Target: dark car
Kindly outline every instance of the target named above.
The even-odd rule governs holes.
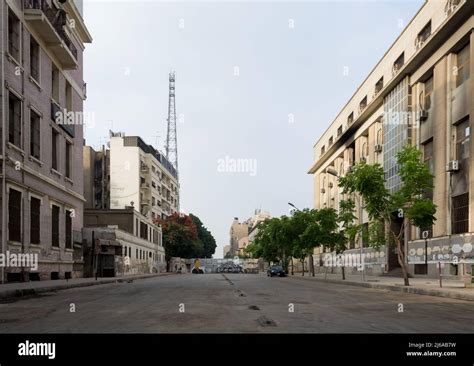
[[[276,265],[268,268],[267,272],[267,276],[273,277],[274,276],[278,276],[282,277],[286,275],[286,274],[282,266]]]

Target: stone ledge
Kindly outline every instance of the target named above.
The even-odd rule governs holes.
[[[474,301],[474,290],[469,293],[461,293],[453,291],[440,289],[416,287],[417,286],[410,286],[385,284],[370,282],[362,282],[346,280],[324,279],[315,277],[289,276],[286,278],[291,278],[311,280],[335,284],[355,286],[385,290],[396,292],[415,294],[428,296],[432,296],[450,298],[460,300]]]

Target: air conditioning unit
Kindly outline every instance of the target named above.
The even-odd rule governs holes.
[[[328,184],[329,188],[333,188],[333,183],[331,182]]]
[[[326,194],[324,193],[326,192],[324,188],[322,188],[321,191],[322,194]]]
[[[421,109],[419,112],[419,121],[426,121],[428,118],[428,111],[424,110],[426,109]]]
[[[376,144],[374,148],[374,151],[378,153],[382,152],[383,148],[384,147],[380,144]]]
[[[447,164],[446,169],[447,172],[454,172],[459,170],[460,169],[459,162],[458,160],[452,160]]]

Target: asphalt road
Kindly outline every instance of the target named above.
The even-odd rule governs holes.
[[[0,333],[134,333],[243,332],[264,333],[268,332],[315,333],[388,333],[408,332],[413,333],[455,333],[462,332],[471,333],[474,329],[474,306],[472,302],[435,297],[407,294],[293,278],[269,278],[263,275],[237,274],[215,274],[199,275],[183,274],[136,280],[132,283],[121,283],[65,290],[50,294],[0,304]]]

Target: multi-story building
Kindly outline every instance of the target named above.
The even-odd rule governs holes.
[[[223,258],[227,258],[226,257],[230,251],[231,247],[230,245],[225,245],[223,248]]]
[[[144,273],[162,272],[166,271],[165,252],[162,241],[162,232],[160,227],[131,207],[127,207],[123,209],[86,209],[84,215],[84,226],[83,230],[84,246],[84,276],[93,276],[97,273],[98,277],[110,277],[124,275]]]
[[[271,214],[269,212],[261,210],[262,209],[257,209],[252,217],[247,220],[249,230],[248,237],[248,244],[250,244],[254,241],[257,234],[259,230],[259,224],[264,221],[271,218]]]
[[[104,146],[101,151],[95,151],[91,146],[83,146],[84,172],[84,194],[86,199],[85,208],[84,237],[87,242],[86,258],[93,258],[94,238],[102,237],[106,254],[102,251],[103,258],[96,259],[101,267],[108,262],[106,272],[110,275],[137,273],[148,273],[152,271],[160,271],[165,269],[165,253],[162,243],[162,235],[161,228],[155,224],[155,219],[166,218],[179,210],[179,185],[176,170],[161,153],[136,136],[128,137],[121,133],[111,133],[108,150]],[[115,248],[109,245],[110,241],[117,244]],[[88,266],[89,275],[92,269]],[[111,259],[115,254],[115,261]],[[99,272],[104,273],[102,268]]]
[[[248,227],[247,223],[243,222],[243,223],[239,222],[239,221],[238,217],[235,217],[232,223],[230,230],[230,253],[233,255],[237,255],[239,252],[239,243],[240,239],[247,237],[248,237]]]
[[[122,132],[111,135],[110,142],[110,208],[114,209],[132,205],[136,207],[142,214],[151,218],[165,218],[179,211],[179,184],[177,172],[173,165],[167,160],[165,156],[152,146],[145,143],[139,136],[125,136]]]
[[[83,80],[83,55],[84,45],[93,41],[82,18],[82,2],[43,0],[0,0],[1,76],[0,84],[2,123],[2,142],[0,149],[2,176],[1,208],[2,220],[1,230],[2,252],[36,254],[40,260],[37,272],[27,268],[2,268],[2,280],[6,281],[68,278],[82,275],[81,231],[83,216],[83,183],[82,160],[83,130],[82,122],[83,102],[86,97],[86,85]]]
[[[338,178],[346,173],[355,162],[365,161],[370,164],[379,163],[384,167],[387,188],[393,193],[400,187],[400,179],[397,173],[396,155],[406,143],[416,146],[423,152],[423,158],[434,176],[434,190],[431,197],[437,206],[436,221],[431,229],[408,228],[405,237],[409,271],[413,274],[437,274],[436,262],[446,260],[443,270],[444,274],[462,275],[470,272],[474,256],[472,248],[474,221],[474,169],[470,169],[474,140],[470,136],[470,127],[474,113],[473,92],[474,80],[472,73],[474,62],[474,0],[427,0],[356,91],[314,146],[314,163],[308,172],[314,175],[314,208],[329,207],[337,208],[342,194],[338,188]],[[379,250],[367,250],[367,270],[372,272],[389,271],[398,267],[395,248],[388,246]],[[368,224],[367,214],[356,199],[359,224]],[[351,251],[365,244],[360,240],[351,246]],[[425,243],[427,247],[428,265],[425,264]],[[317,259],[323,249],[319,248],[315,252]],[[457,265],[458,259],[464,265]]]

